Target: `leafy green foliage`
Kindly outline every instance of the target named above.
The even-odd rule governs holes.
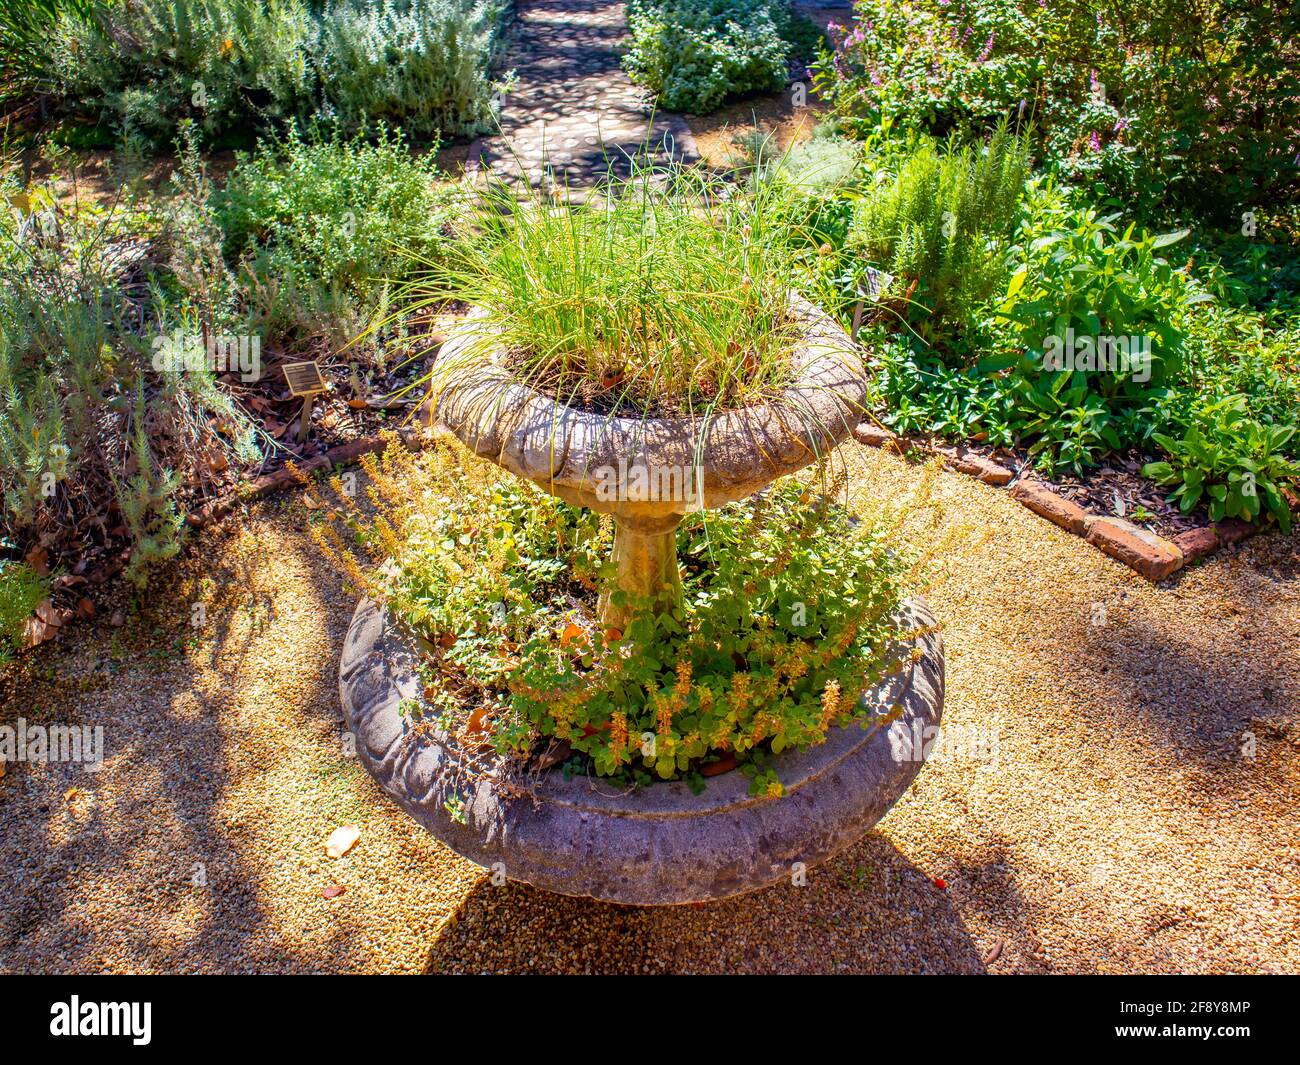
[[[1296,425],[1272,425],[1252,417],[1247,397],[1234,395],[1198,402],[1185,417],[1185,428],[1180,438],[1158,434],[1154,437],[1170,458],[1146,465],[1144,473],[1161,485],[1176,486],[1171,497],[1187,513],[1205,497],[1211,519],[1236,518],[1255,522],[1264,510],[1275,517],[1283,531],[1290,531],[1291,514],[1283,490],[1294,490],[1300,482],[1300,464],[1287,457],[1285,449],[1296,433]]]
[[[1299,322],[1282,329],[1268,329],[1260,315],[1220,303],[1207,286],[1163,257],[1186,233],[1151,234],[1078,202],[1049,182],[1033,181],[1026,190],[1013,242],[1003,249],[1006,288],[973,307],[947,329],[981,339],[975,355],[955,360],[958,350],[927,345],[911,332],[880,336],[874,345],[874,396],[888,422],[901,432],[981,440],[1000,447],[1024,447],[1046,471],[1081,471],[1125,449],[1179,451],[1177,461],[1152,467],[1167,485],[1179,484],[1179,471],[1191,468],[1192,485],[1222,483],[1224,499],[1189,489],[1177,498],[1192,507],[1204,497],[1217,513],[1259,515],[1255,500],[1239,501],[1228,484],[1229,468],[1276,487],[1259,489],[1264,511],[1283,518],[1288,459],[1296,454],[1293,436],[1278,429],[1294,424],[1300,405],[1300,380],[1291,364]],[[1088,338],[1088,351],[1100,351],[1100,339],[1111,337],[1146,361],[1052,364],[1048,355],[1073,337]],[[1241,449],[1205,454],[1206,443],[1239,431]],[[1238,413],[1234,397],[1244,397],[1249,415]]]
[[[435,188],[437,172],[430,157],[413,157],[400,134],[381,128],[371,141],[338,136],[304,138],[292,131],[279,141],[262,143],[254,154],[242,153],[225,186],[211,198],[215,221],[224,235],[224,253],[229,261],[241,265],[249,316],[256,331],[272,336],[329,337],[338,348],[386,313],[388,285],[410,274],[415,258],[434,259],[440,238],[454,211],[454,192]]]
[[[494,125],[490,68],[498,49],[503,3],[476,0],[384,0],[377,4],[356,0],[339,0],[325,4],[310,51],[328,113],[336,115],[348,130],[371,127],[380,122],[398,124],[406,135],[473,134]]]
[[[140,0],[136,2],[104,4],[88,19],[63,21],[57,43],[61,75],[57,94],[74,109],[87,109],[120,129],[125,136],[156,147],[171,140],[181,118],[193,118],[209,136],[231,133],[259,118],[281,121],[300,115],[311,90],[311,74],[305,52],[314,28],[304,0]]]
[[[1299,10],[1288,0],[1196,0],[1191,6],[1156,0],[1062,0],[1039,4],[1038,0],[857,0],[855,23],[838,34],[818,65],[816,87],[860,127],[977,133],[1016,113],[1035,120],[1047,165],[1067,180],[1123,199],[1140,213],[1184,209],[1227,223],[1244,204],[1275,203],[1300,188],[1292,134],[1300,117]]]
[[[747,92],[779,90],[785,83],[791,54],[807,54],[816,35],[806,20],[794,14],[788,0],[631,0],[626,10],[633,43],[623,62],[630,75],[659,95],[659,105],[670,110],[705,113],[718,107],[726,98]]]
[[[322,112],[350,132],[385,120],[402,124],[415,134],[470,133],[489,127],[492,119],[490,68],[497,54],[502,7],[479,0],[387,0],[377,6],[357,0],[332,0],[323,4],[301,0],[134,0],[94,6],[86,18],[63,17],[46,45],[47,65],[55,74],[52,90],[67,112],[88,113],[119,128],[127,136],[157,148],[171,141],[184,117],[196,121],[209,139],[246,137],[250,129],[284,124]]]

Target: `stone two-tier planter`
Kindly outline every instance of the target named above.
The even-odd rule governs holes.
[[[863,836],[906,790],[922,764],[923,738],[940,722],[943,698],[943,649],[925,604],[910,600],[901,619],[909,638],[897,648],[899,668],[863,698],[873,714],[866,725],[832,729],[823,744],[770,757],[767,764],[784,786],[782,797],[750,796],[748,778],[736,770],[712,778],[698,796],[683,783],[661,783],[626,793],[597,778],[567,779],[557,770],[546,771],[520,795],[507,798],[495,777],[465,774],[466,759],[455,738],[428,726],[412,729],[398,712],[401,701],[416,694],[417,641],[378,605],[362,601],[353,620],[341,666],[341,700],[360,758],[381,786],[420,824],[459,853],[510,878],[560,893],[641,905],[703,901],[765,887],[830,857]],[[635,609],[670,610],[681,594],[674,533],[685,513],[742,499],[830,453],[859,422],[866,391],[860,358],[848,336],[830,318],[797,296],[790,306],[801,332],[792,353],[791,383],[775,401],[702,418],[641,419],[605,416],[565,405],[515,379],[475,316],[444,345],[438,362],[456,367],[437,382],[432,407],[435,420],[473,451],[569,502],[611,515],[615,523],[616,586],[629,595],[601,602],[601,624],[621,630]],[[691,491],[669,498],[608,491],[611,470],[625,486],[628,469],[689,470]]]

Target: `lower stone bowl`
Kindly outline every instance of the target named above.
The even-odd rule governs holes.
[[[749,796],[749,779],[736,770],[711,778],[698,796],[684,783],[658,783],[628,793],[598,778],[565,778],[557,769],[543,773],[529,795],[503,798],[494,780],[467,778],[457,741],[446,733],[414,728],[399,713],[399,702],[418,693],[416,640],[375,603],[364,599],[356,609],[340,664],[342,706],[361,761],[379,784],[410,816],[455,852],[510,879],[557,893],[631,905],[679,904],[723,898],[770,886],[831,857],[859,840],[905,792],[919,770],[942,713],[944,678],[943,648],[927,606],[913,599],[901,608],[905,626],[917,633],[899,653],[921,652],[863,698],[882,716],[896,710],[889,724],[832,728],[825,742],[803,751],[788,750],[768,760],[786,790],[781,798]]]

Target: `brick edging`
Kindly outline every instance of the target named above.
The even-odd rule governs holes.
[[[863,422],[853,432],[854,439],[868,447],[889,448],[900,454],[914,448],[938,455],[947,467],[998,487],[1010,486],[1010,495],[1032,511],[1087,542],[1154,583],[1195,562],[1207,557],[1221,548],[1241,542],[1259,531],[1259,526],[1236,519],[1226,519],[1202,528],[1190,529],[1168,540],[1120,517],[1092,514],[1040,481],[1018,479],[1013,470],[964,448],[900,435],[873,423]]]

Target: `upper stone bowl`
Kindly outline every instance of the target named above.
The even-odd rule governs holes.
[[[515,379],[505,365],[505,351],[483,340],[483,317],[474,314],[444,343],[438,362],[456,367],[434,387],[433,418],[475,452],[569,502],[634,522],[677,517],[690,509],[713,508],[746,497],[783,475],[793,473],[826,456],[860,422],[867,395],[861,357],[844,329],[798,294],[790,295],[791,312],[800,328],[791,354],[791,383],[771,402],[717,413],[709,417],[659,418],[611,417],[567,405]],[[600,489],[599,472],[621,466],[697,470],[700,491],[690,499],[646,500],[612,499]]]

